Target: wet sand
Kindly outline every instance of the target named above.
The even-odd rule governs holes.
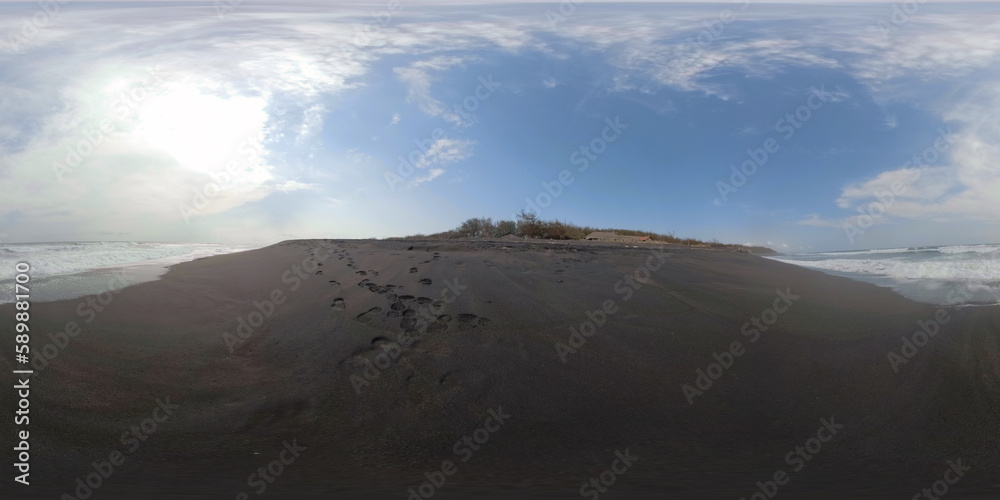
[[[160,281],[138,284],[116,294],[32,305],[33,350],[41,351],[73,322],[80,328],[31,379],[31,487],[14,484],[12,466],[2,481],[4,499],[68,495],[116,450],[122,459],[89,498],[407,498],[429,478],[445,478],[434,498],[578,498],[718,498],[750,498],[782,471],[787,482],[773,488],[778,498],[911,498],[944,477],[950,460],[970,467],[948,490],[947,498],[997,498],[1000,481],[1000,307],[941,308],[913,303],[883,288],[741,253],[674,246],[551,242],[351,241],[298,241],[176,265]],[[943,315],[935,336],[904,354],[902,340]],[[14,369],[12,335],[5,335],[0,346],[5,373]],[[12,418],[4,418],[4,450],[15,447]],[[264,472],[272,483],[251,474],[283,457],[286,463]],[[15,391],[0,391],[3,408],[15,408]],[[591,478],[615,484],[580,491]],[[13,318],[13,306],[0,305],[0,317]]]

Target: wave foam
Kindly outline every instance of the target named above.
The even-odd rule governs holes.
[[[966,280],[986,282],[1000,281],[1000,258],[989,259],[963,260],[911,261],[884,259],[832,259],[813,261],[808,261],[778,258],[771,259],[800,266],[840,272],[884,276],[896,279],[927,279],[951,281],[956,280]]]
[[[98,269],[139,265],[149,263],[162,263],[166,265],[193,260],[198,258],[251,249],[246,245],[195,244],[121,242],[88,242],[76,243],[11,244],[0,247],[0,269],[13,270],[17,262],[28,262],[31,266],[31,276],[39,277],[71,274]]]

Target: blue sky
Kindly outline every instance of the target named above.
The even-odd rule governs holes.
[[[344,7],[243,3],[219,10],[210,3],[67,3],[47,14],[36,4],[0,3],[0,233],[4,241],[136,240],[268,243],[288,238],[396,236],[445,230],[470,217],[508,218],[522,208],[535,208],[542,217],[595,226],[631,227],[688,237],[765,245],[788,252],[1000,241],[1000,7],[993,4],[861,4],[839,5],[562,3],[440,5],[402,1]],[[751,175],[733,176],[743,164]]]

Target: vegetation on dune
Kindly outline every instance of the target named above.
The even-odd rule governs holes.
[[[405,239],[479,239],[500,238],[512,236],[534,239],[565,240],[583,240],[588,235],[594,232],[614,232],[620,235],[639,236],[649,236],[656,242],[679,244],[691,246],[726,247],[742,247],[742,245],[723,244],[716,240],[704,241],[693,238],[679,238],[672,234],[661,234],[647,231],[613,228],[597,228],[586,226],[580,226],[564,221],[545,221],[538,218],[536,214],[522,210],[514,220],[502,220],[496,221],[487,217],[469,218],[456,228],[438,233],[426,235],[420,234],[408,236]]]

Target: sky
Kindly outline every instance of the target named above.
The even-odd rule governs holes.
[[[925,2],[776,5],[742,1],[708,4],[583,2],[503,4],[402,0],[329,5],[315,2],[233,2],[0,3],[0,242],[121,240],[266,244],[293,238],[377,238],[444,231],[471,217],[509,218],[524,208],[542,217],[597,227],[621,227],[798,252],[1000,242],[1000,5]]]

